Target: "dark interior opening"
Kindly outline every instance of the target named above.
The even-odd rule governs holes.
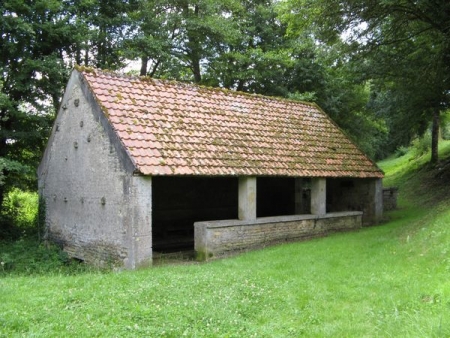
[[[291,215],[295,214],[295,178],[271,177],[257,177],[257,217],[263,217],[287,215]]]
[[[153,220],[152,221],[153,251],[165,253],[194,249],[194,222],[213,220],[238,219],[238,179],[225,177],[154,177],[152,181]]]
[[[363,210],[361,197],[357,194],[355,194],[356,190],[356,183],[355,179],[345,178],[337,178],[333,179],[327,179],[326,198],[327,204],[326,206],[327,212],[354,211],[359,211]]]

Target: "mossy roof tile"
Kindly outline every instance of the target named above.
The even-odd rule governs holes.
[[[359,150],[319,107],[315,104],[249,94],[170,81],[127,76],[99,71],[79,71],[135,164],[138,171],[145,175],[253,175],[311,177],[383,177],[382,171],[363,153]]]

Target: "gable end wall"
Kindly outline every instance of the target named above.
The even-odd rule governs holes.
[[[106,118],[79,74],[74,72],[70,80],[42,162],[38,172],[40,193],[45,202],[46,216],[46,226],[48,238],[62,244],[69,255],[97,265],[117,264],[132,268],[151,260],[151,180],[133,175],[134,167]]]

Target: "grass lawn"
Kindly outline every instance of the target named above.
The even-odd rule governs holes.
[[[384,224],[355,232],[335,235],[310,241],[277,246],[210,263],[161,266],[135,271],[109,272],[85,271],[69,273],[58,269],[32,274],[10,273],[0,275],[0,337],[28,336],[39,337],[118,337],[127,336],[160,337],[439,337],[450,337],[450,199],[436,198],[431,184],[436,184],[418,162],[405,157],[384,161],[381,165],[387,174],[389,185],[400,185],[401,209],[387,214],[390,220]],[[427,184],[427,189],[414,192],[410,185]],[[442,154],[448,154],[450,146],[446,146]],[[420,205],[420,195],[427,202]],[[408,164],[413,170],[404,169]]]

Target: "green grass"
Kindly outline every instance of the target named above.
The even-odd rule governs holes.
[[[109,272],[84,271],[75,273],[62,269],[9,273],[0,278],[0,337],[30,336],[37,337],[114,337],[131,336],[154,337],[434,337],[450,337],[450,201],[429,187],[437,186],[434,170],[424,170],[424,159],[410,160],[406,157],[384,161],[381,165],[388,175],[387,182],[400,186],[401,208],[387,215],[390,220],[385,224],[356,232],[340,234],[310,241],[276,246],[230,258],[202,264],[161,266],[135,271]],[[422,185],[425,189],[414,191],[413,184]],[[444,158],[450,149],[447,144],[447,151],[443,148]],[[417,203],[425,198],[426,204]]]
[[[448,164],[450,159],[450,141],[441,140],[439,144],[439,154],[441,161],[436,167],[429,167],[430,152],[418,158],[414,157],[415,149],[398,158],[392,157],[378,163],[381,169],[385,170],[386,176],[383,181],[383,185],[388,187],[393,186],[397,186],[401,188],[400,200],[401,204],[414,208],[420,205],[429,208],[449,198],[448,187],[450,184],[450,168]],[[447,165],[443,168],[443,163]]]
[[[385,171],[386,176],[383,182],[385,186],[403,185],[405,179],[411,177],[416,171],[426,167],[431,157],[430,152],[416,159],[414,149],[413,149],[401,157],[397,157],[392,156],[378,163],[381,169]],[[439,154],[440,158],[448,158],[450,155],[450,140],[441,140],[439,143]]]

